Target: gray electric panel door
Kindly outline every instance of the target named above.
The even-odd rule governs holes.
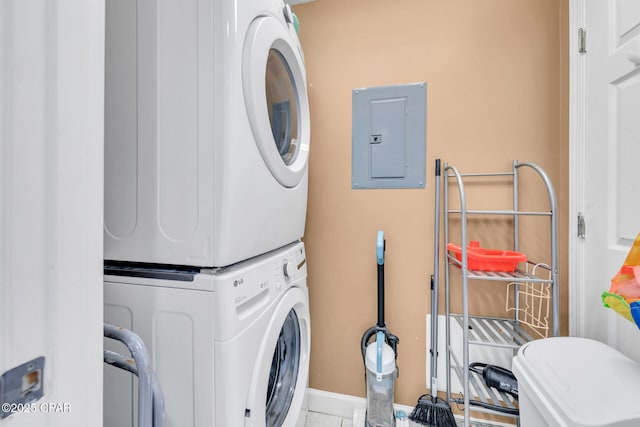
[[[425,188],[426,136],[426,82],[420,82],[411,84],[354,89],[352,96],[352,189],[388,188]]]

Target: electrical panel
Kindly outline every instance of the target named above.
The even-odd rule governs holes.
[[[352,95],[352,189],[390,188],[425,188],[426,136],[426,82],[410,84],[354,89]]]

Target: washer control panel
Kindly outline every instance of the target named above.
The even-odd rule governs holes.
[[[306,286],[306,260],[303,242],[296,242],[286,247],[237,264],[224,269],[213,274],[215,301],[215,317],[218,321],[216,325],[225,325],[216,328],[216,335],[220,341],[230,339],[235,334],[255,321],[267,307],[275,301],[292,286]]]
[[[275,254],[266,254],[255,260],[240,263],[224,272],[225,281],[229,285],[217,287],[218,296],[229,302],[233,303],[239,310],[256,305],[256,301],[269,300],[290,286],[306,277],[306,258],[303,243],[297,243]]]

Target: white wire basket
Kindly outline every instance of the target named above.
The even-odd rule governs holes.
[[[537,338],[545,338],[549,336],[550,326],[549,318],[551,305],[552,292],[550,283],[532,282],[512,282],[508,284],[506,294],[506,312],[515,312],[515,318],[521,326],[526,325],[532,334]],[[526,268],[527,273],[534,277],[541,273],[540,270],[546,271],[548,275],[545,279],[551,279],[551,269],[546,263],[533,264],[531,268],[529,263]]]

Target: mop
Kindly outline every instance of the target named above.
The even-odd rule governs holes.
[[[441,172],[440,159],[436,159],[435,164],[435,217],[434,224],[434,275],[431,276],[431,318],[430,361],[431,379],[430,394],[425,394],[420,397],[416,406],[410,414],[409,419],[413,422],[427,426],[440,427],[456,427],[456,423],[451,408],[445,400],[437,397],[437,361],[438,327],[437,323],[438,315],[439,253],[439,235],[440,223],[439,219],[440,211],[440,178]]]

